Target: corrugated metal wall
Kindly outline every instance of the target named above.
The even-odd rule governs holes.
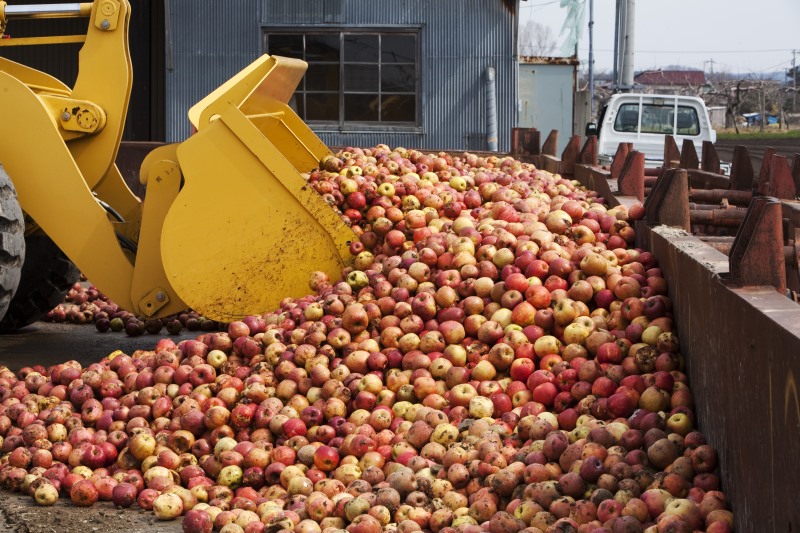
[[[220,1],[196,0],[169,0],[169,26],[167,35],[166,80],[166,90],[167,140],[171,142],[183,141],[189,135],[190,127],[187,116],[188,109],[260,55],[261,39],[259,3],[253,0]]]
[[[379,143],[428,149],[477,150],[486,148],[485,71],[490,66],[496,69],[499,150],[510,150],[510,132],[516,121],[517,97],[517,69],[515,47],[516,16],[499,0],[294,0],[262,0],[258,2],[236,2],[237,9],[220,9],[219,3],[205,0],[170,0],[174,70],[167,73],[168,113],[168,139],[184,139],[190,130],[184,114],[190,106],[261,53],[262,29],[311,26],[336,28],[411,26],[421,28],[421,127],[407,131],[372,130],[344,132],[321,129],[315,131],[330,146],[371,146]]]

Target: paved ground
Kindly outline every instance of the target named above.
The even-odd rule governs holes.
[[[771,147],[775,149],[778,154],[788,157],[790,167],[795,153],[800,153],[800,139],[794,138],[786,138],[784,139],[754,140],[750,139],[745,141],[733,140],[719,140],[715,145],[719,157],[721,161],[730,162],[732,159],[733,151],[736,145],[742,145],[746,146],[753,162],[754,170],[757,176],[759,172],[763,159],[764,152],[767,147]]]
[[[100,333],[91,325],[79,325],[38,322],[13,334],[0,335],[0,365],[6,366],[15,371],[26,365],[39,364],[47,366],[74,359],[78,361],[84,366],[97,361],[118,349],[128,354],[138,349],[153,349],[158,339],[169,336],[177,342],[183,339],[195,338],[199,332],[186,331],[179,335],[169,335],[164,332],[157,335],[147,334],[137,337],[130,337],[121,332],[112,332]]]

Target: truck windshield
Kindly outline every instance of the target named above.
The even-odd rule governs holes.
[[[687,106],[677,106],[677,124],[675,120],[675,106],[648,104],[642,104],[641,133],[691,135],[697,135],[701,132],[697,112],[694,108]],[[639,103],[629,103],[621,105],[614,123],[614,130],[621,132],[636,132],[639,125]]]

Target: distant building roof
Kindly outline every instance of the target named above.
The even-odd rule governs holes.
[[[637,84],[648,85],[702,85],[706,83],[704,71],[696,70],[657,70],[653,71],[645,71],[635,75],[634,80]]]

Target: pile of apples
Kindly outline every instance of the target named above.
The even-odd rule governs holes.
[[[633,220],[643,217],[642,206],[608,208],[593,191],[509,157],[435,154],[380,145],[370,149],[350,148],[326,159],[306,179],[360,236],[350,247],[355,261],[336,279],[313,272],[308,297],[283,299],[278,310],[228,323],[226,331],[200,333],[194,340],[160,339],[153,349],[119,354],[83,368],[77,362],[0,372],[0,484],[48,506],[63,496],[84,507],[100,501],[152,510],[160,520],[182,517],[186,532],[397,532],[654,533],[733,530],[733,517],[720,486],[716,453],[695,426],[694,407],[664,279],[652,253],[635,248]]]
[[[67,293],[63,302],[47,313],[43,320],[49,322],[79,324],[94,324],[97,330],[102,333],[109,331],[116,332],[124,331],[128,336],[137,336],[147,333],[152,334],[167,333],[173,335],[180,334],[184,329],[190,331],[225,331],[227,324],[208,319],[191,310],[159,319],[150,319],[138,316],[121,308],[106,296],[95,286],[77,282]]]

